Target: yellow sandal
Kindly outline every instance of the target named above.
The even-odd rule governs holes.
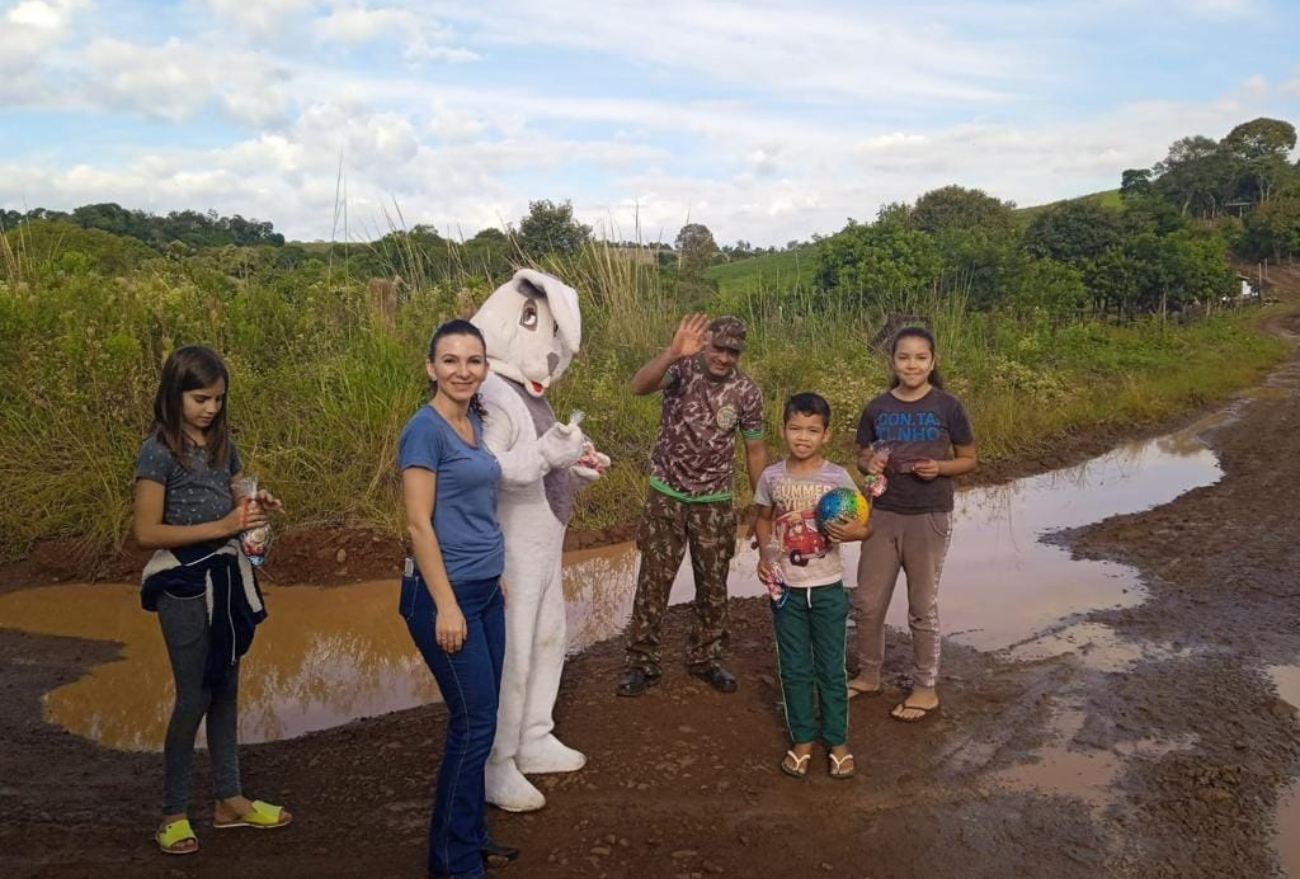
[[[166,824],[155,833],[155,838],[162,853],[172,855],[187,855],[196,853],[199,848],[197,838],[188,819],[181,819]],[[193,842],[193,847],[180,847],[187,842]]]
[[[226,829],[240,827],[251,827],[257,829],[274,829],[286,826],[292,821],[292,817],[280,806],[267,803],[259,800],[254,800],[250,811],[244,815],[232,821],[224,822],[214,822],[214,828],[219,829]]]

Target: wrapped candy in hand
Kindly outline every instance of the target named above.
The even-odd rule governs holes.
[[[261,566],[264,562],[272,541],[272,532],[268,523],[242,531],[240,535],[240,545],[243,552],[253,566]],[[246,520],[251,509],[258,504],[258,482],[256,477],[246,477],[237,485]]]
[[[783,606],[789,594],[789,588],[785,578],[781,563],[784,552],[781,542],[774,534],[762,550],[762,563],[767,575],[764,579],[764,584],[772,601],[779,607]]]
[[[590,440],[584,439],[582,455],[575,464],[575,466],[590,469],[603,476],[607,468],[606,461],[608,460],[598,453],[594,445]]]
[[[888,482],[887,478],[883,474],[867,474],[863,479],[864,492],[871,498],[877,498],[881,496],[887,488]]]
[[[870,498],[876,498],[882,495],[887,487],[888,481],[883,471],[888,464],[891,454],[891,448],[887,442],[877,441],[872,447],[874,457],[879,460],[882,470],[879,474],[867,474],[864,478],[864,491]]]
[[[575,466],[585,468],[593,471],[600,475],[604,475],[608,465],[608,459],[604,456],[599,454],[590,439],[584,437],[582,453],[581,457],[575,462]],[[575,427],[579,426],[585,417],[585,413],[581,409],[576,409],[571,413],[568,424]]]

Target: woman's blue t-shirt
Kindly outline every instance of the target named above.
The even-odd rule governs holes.
[[[406,423],[399,441],[399,464],[401,469],[420,467],[434,472],[437,478],[432,524],[437,536],[449,580],[454,583],[500,577],[504,566],[504,544],[496,513],[497,491],[501,470],[499,462],[482,444],[482,422],[476,414],[470,413],[476,444],[467,444],[432,405],[425,405]]]

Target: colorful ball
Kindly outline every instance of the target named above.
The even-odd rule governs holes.
[[[868,521],[870,513],[870,505],[864,496],[856,488],[840,487],[826,492],[818,502],[815,513],[818,528],[824,531],[826,525],[831,522],[842,524],[863,524]]]

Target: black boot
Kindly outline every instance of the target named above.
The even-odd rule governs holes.
[[[638,696],[644,693],[649,687],[657,685],[659,681],[659,673],[650,673],[640,668],[632,667],[625,671],[616,689],[617,695],[628,697]]]
[[[734,675],[718,664],[708,665],[691,669],[691,674],[705,681],[717,690],[724,693],[731,693],[736,691],[738,683]]]

